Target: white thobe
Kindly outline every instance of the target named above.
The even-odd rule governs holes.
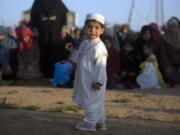
[[[77,67],[76,72],[74,84],[73,99],[77,104],[82,105],[85,110],[85,121],[94,124],[98,123],[102,123],[105,119],[104,114],[104,98],[106,86],[107,78],[106,71],[107,51],[105,46],[103,42],[98,38],[97,39],[91,40],[85,40],[81,43],[80,47],[77,51],[72,54],[71,60],[76,63],[77,63]],[[98,83],[102,84],[102,85],[99,90],[95,90],[91,87],[93,83]]]

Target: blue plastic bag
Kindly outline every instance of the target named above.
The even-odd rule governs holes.
[[[71,63],[66,61],[62,61],[54,64],[55,67],[54,74],[53,78],[52,87],[57,87],[59,85],[63,86],[64,85],[65,85],[72,80],[71,75],[72,74],[68,71],[72,70],[73,67]]]

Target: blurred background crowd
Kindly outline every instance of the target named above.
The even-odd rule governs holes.
[[[65,44],[72,43],[77,50],[81,43],[86,37],[84,30],[84,28],[80,28],[76,26],[70,27],[67,26],[66,14],[68,13],[68,10],[64,4],[58,1],[60,3],[52,2],[44,2],[39,0],[35,0],[31,12],[31,17],[30,21],[21,20],[18,27],[6,27],[2,25],[0,27],[0,82],[8,80],[12,80],[16,79],[21,80],[31,80],[39,78],[47,78],[52,79],[55,75],[55,63],[59,63],[62,61],[67,61],[71,54],[65,49]],[[142,26],[141,31],[134,31],[129,24],[123,24],[111,27],[108,24],[105,28],[105,31],[101,38],[105,45],[108,51],[107,69],[108,79],[108,88],[113,89],[119,89],[124,88],[131,89],[139,87],[140,85],[137,80],[138,76],[142,74],[147,68],[146,63],[153,63],[161,88],[166,87],[174,87],[178,84],[180,84],[180,23],[179,18],[172,16],[162,27],[153,22]],[[74,71],[71,71],[70,74],[72,78],[70,82],[73,82]]]

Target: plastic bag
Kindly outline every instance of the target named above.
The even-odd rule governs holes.
[[[66,61],[62,61],[54,64],[55,67],[53,79],[52,83],[52,87],[57,87],[59,85],[65,85],[69,82],[70,82],[72,78],[71,77],[70,69],[71,71],[73,67],[71,63]]]
[[[157,89],[161,88],[158,78],[154,65],[151,63],[147,62],[145,70],[136,78],[137,83],[139,84],[141,89]]]

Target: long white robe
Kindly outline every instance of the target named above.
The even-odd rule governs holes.
[[[77,67],[76,72],[74,84],[73,99],[76,103],[83,106],[85,110],[87,116],[92,114],[87,114],[87,112],[90,113],[94,113],[93,116],[97,118],[90,118],[92,119],[96,119],[91,121],[96,122],[101,118],[98,117],[104,117],[104,98],[106,86],[107,78],[106,71],[107,51],[105,46],[103,42],[98,38],[97,39],[91,40],[84,40],[81,44],[79,50],[73,53],[71,60],[76,63],[77,63]],[[100,90],[95,90],[92,88],[92,84],[97,82],[101,84]],[[103,114],[98,114],[98,113],[102,113]]]

